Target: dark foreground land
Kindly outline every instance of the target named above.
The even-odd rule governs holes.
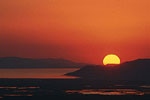
[[[142,82],[136,81],[132,82],[126,81],[117,81],[113,82],[111,81],[93,80],[75,79],[0,79],[0,99],[5,100],[53,100],[79,100],[89,99],[98,100],[150,100],[150,82]]]

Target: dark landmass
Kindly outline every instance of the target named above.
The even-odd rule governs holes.
[[[49,59],[35,59],[27,58],[11,57],[4,57],[0,58],[0,68],[80,68],[88,64],[82,63],[77,63],[69,60],[61,59],[47,58]]]
[[[99,100],[150,100],[150,96],[149,94],[139,95],[116,95],[118,96],[112,95],[106,95],[90,94],[72,93],[68,93],[65,91],[72,90],[77,90],[81,91],[85,89],[87,90],[90,89],[97,89],[95,90],[102,89],[126,89],[135,89],[142,92],[145,91],[149,93],[150,90],[146,88],[140,87],[146,85],[150,85],[150,82],[136,81],[106,81],[96,80],[76,79],[0,79],[0,96],[2,100],[46,100],[78,100],[85,100],[83,99],[92,100],[90,99]],[[108,91],[106,92],[110,92],[112,91]]]
[[[0,79],[0,99],[5,100],[58,100],[92,100],[90,99],[97,100],[150,100],[150,81],[149,77],[150,73],[150,59],[140,59],[138,60],[132,61],[124,63],[120,65],[110,66],[104,66],[96,65],[98,66],[91,65],[84,67],[79,70],[72,73],[68,73],[67,75],[69,75],[81,77],[80,79]],[[125,91],[130,94],[124,95],[110,95],[94,94],[90,93],[84,94],[83,91],[88,90],[90,90],[94,92],[92,93],[97,93],[101,90],[105,90],[104,94],[105,93],[110,93],[114,92],[113,89],[118,92],[120,88],[123,91]],[[80,91],[78,92],[71,92],[73,91]],[[69,92],[66,91],[71,91]],[[94,91],[99,91],[97,92]],[[124,92],[119,92],[122,93]]]
[[[150,59],[140,59],[136,60],[123,63],[119,65],[111,66],[103,66],[99,65],[95,66],[86,66],[82,68],[81,69],[74,72],[69,73],[65,74],[71,76],[76,76],[87,79],[92,79],[109,80],[119,80],[136,81],[150,81],[150,77],[149,79],[150,73]]]

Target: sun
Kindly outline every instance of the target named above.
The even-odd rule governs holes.
[[[103,60],[103,64],[106,65],[120,64],[120,59],[117,55],[113,54],[108,54],[110,55],[106,55]]]

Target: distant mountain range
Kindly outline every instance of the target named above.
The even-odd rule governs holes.
[[[137,81],[150,81],[150,59],[137,59],[137,60],[126,62],[119,65],[109,66],[96,65],[86,66],[82,68],[81,69],[74,72],[69,73],[65,74],[71,76],[76,76],[87,79],[92,79],[109,80],[126,80],[130,81],[128,80],[134,81],[132,80]]]
[[[69,60],[61,59],[47,58],[49,59],[35,59],[27,58],[11,57],[1,57],[0,60],[0,68],[80,68],[88,64],[81,63],[77,63]]]

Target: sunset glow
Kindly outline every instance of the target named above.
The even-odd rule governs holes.
[[[150,56],[150,12],[150,0],[42,0],[0,0],[0,57],[11,56],[23,57],[36,58],[63,58],[78,62],[83,62],[95,64],[99,64],[99,60],[103,60],[103,56],[111,52],[119,54],[123,62],[140,58],[149,58]]]
[[[66,100],[70,99],[83,100],[91,99],[96,100],[104,100],[108,99],[115,100],[146,100],[144,99],[150,100],[150,0],[0,0],[0,99],[19,100],[41,100],[55,98],[55,100]]]

